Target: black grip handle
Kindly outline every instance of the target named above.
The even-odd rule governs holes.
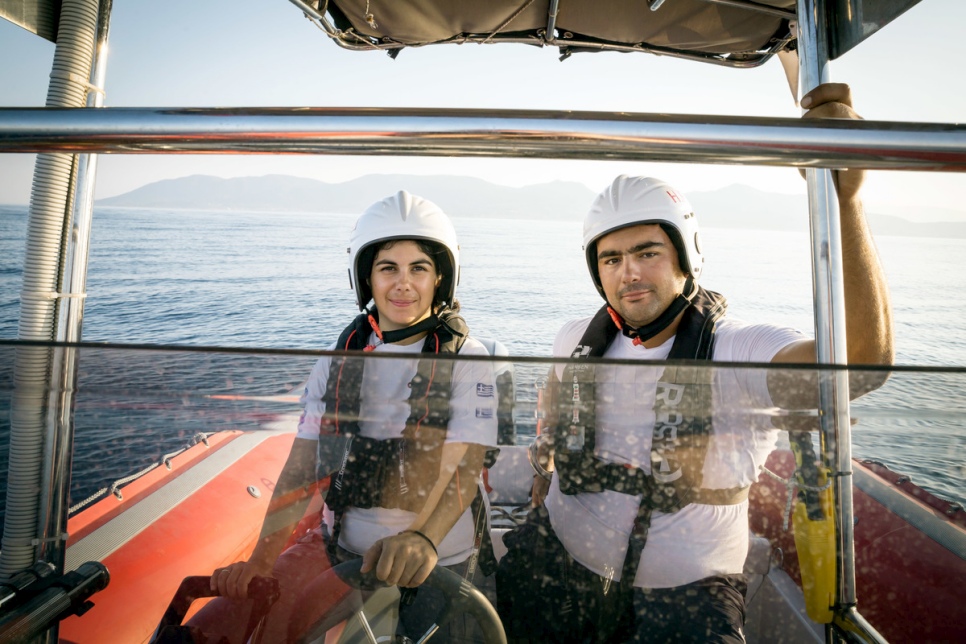
[[[162,618],[151,641],[155,642],[159,634],[167,627],[181,625],[188,610],[194,601],[202,598],[218,596],[218,592],[211,589],[211,576],[191,576],[185,578],[180,585]],[[259,620],[264,616],[279,597],[280,593],[278,580],[270,577],[254,577],[249,584],[247,594],[254,602],[248,627],[249,632],[253,631]]]

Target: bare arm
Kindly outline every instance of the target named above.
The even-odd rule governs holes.
[[[425,506],[407,531],[378,541],[364,554],[362,572],[367,572],[375,568],[377,577],[390,584],[414,588],[424,582],[436,564],[438,559],[435,548],[450,531],[471,503],[478,490],[478,482],[487,447],[469,443],[446,443],[443,447],[439,478],[428,496]]]
[[[313,440],[295,438],[287,460],[279,476],[260,535],[259,541],[248,561],[237,562],[212,574],[211,588],[224,596],[232,598],[246,598],[249,581],[256,576],[270,576],[275,562],[296,526],[303,516],[314,489],[316,478],[317,443]]]
[[[849,364],[878,365],[891,364],[894,358],[892,312],[887,284],[863,210],[859,193],[866,171],[859,169],[835,171],[834,176],[840,212],[843,263],[847,353]],[[850,88],[843,84],[823,84],[802,98],[802,104],[809,109],[804,118],[860,118],[853,109]],[[784,407],[812,403],[801,400],[802,396],[788,393],[814,388],[794,386],[787,375],[774,372],[769,375],[769,389],[776,404]],[[781,350],[773,359],[772,363],[812,363],[816,360],[814,340],[795,342]],[[850,394],[853,398],[879,386],[886,380],[884,376],[875,382],[855,383]]]
[[[536,445],[536,455],[537,462],[534,467],[535,471],[531,493],[531,507],[537,507],[543,504],[549,491],[550,481],[536,472],[538,467],[548,472],[554,472],[553,426],[556,422],[556,400],[558,380],[556,368],[551,366],[548,373],[546,386],[542,391],[538,399],[538,415],[542,417],[546,425],[546,431],[542,434],[540,439],[535,439]]]

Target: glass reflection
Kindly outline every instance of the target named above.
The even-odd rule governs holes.
[[[73,470],[71,478],[68,567],[99,560],[110,570],[111,584],[91,598],[95,606],[85,615],[64,620],[60,636],[77,641],[102,641],[107,638],[145,639],[153,632],[182,580],[247,556],[258,537],[262,519],[285,511],[268,503],[299,424],[301,384],[320,354],[126,349],[86,346],[78,350],[80,369],[75,393]],[[753,392],[776,370],[757,366],[675,367],[673,380],[663,365],[598,362],[592,372],[577,376],[578,387],[602,397],[633,401],[622,414],[602,421],[629,424],[663,413],[663,434],[712,416],[728,417],[728,431],[697,431],[666,455],[670,472],[680,463],[692,490],[748,488],[742,539],[711,546],[733,548],[745,572],[746,630],[747,639],[809,641],[823,630],[799,618],[804,595],[790,603],[784,590],[802,583],[803,573],[795,532],[829,502],[821,493],[825,472],[814,407],[780,408]],[[955,592],[966,576],[966,520],[959,504],[966,500],[963,472],[966,371],[955,369],[894,368],[883,386],[852,404],[854,517],[859,610],[887,639],[901,640],[927,633],[930,640],[966,630]],[[546,382],[549,371],[567,363],[533,359],[498,362],[480,359],[464,361],[504,374],[502,391],[494,390],[494,407],[514,442],[505,444],[483,475],[490,544],[478,544],[500,558],[505,554],[504,534],[526,522],[534,478],[527,450],[540,424],[540,433],[574,415],[573,374],[568,382],[570,399],[556,405],[546,398],[560,397],[560,383]],[[399,590],[368,587],[354,591],[323,559],[299,562],[309,574],[299,597],[310,604],[293,628],[343,628],[342,639],[352,642],[364,628],[352,611],[366,605],[374,635],[394,633],[399,619]],[[16,343],[0,344],[0,467],[5,511]],[[627,542],[628,534],[606,533],[589,520],[575,526],[569,538],[603,566],[622,568],[626,548],[608,547],[609,540]],[[407,483],[420,499],[446,490],[439,477],[442,446],[438,439],[424,455],[406,463]],[[596,444],[597,453],[644,470],[657,463],[650,439],[628,432],[629,441]],[[659,574],[681,533],[663,531],[658,511],[643,551],[646,574]],[[320,517],[332,477],[321,478],[292,542],[332,536]],[[638,389],[663,377],[670,385],[711,383],[711,395],[677,396],[673,386],[664,388],[663,410]],[[486,606],[496,605],[495,576],[474,569],[474,581]],[[817,369],[788,368],[781,375],[804,390],[814,386]],[[345,454],[344,442],[332,441],[319,453],[334,473]],[[882,381],[882,371],[850,370],[851,383]],[[453,607],[486,621],[490,614],[469,600]],[[620,501],[599,502],[587,506],[588,517],[612,511]],[[566,501],[555,478],[545,508]],[[393,470],[384,491],[389,497],[400,489]],[[910,621],[894,609],[904,605],[921,617]],[[5,615],[19,606],[15,597],[4,604]],[[476,549],[477,537],[471,523],[469,541]],[[469,629],[481,640],[491,631]],[[476,417],[476,405],[458,412]],[[345,597],[338,608],[322,603]],[[364,424],[371,411],[362,407],[360,417]],[[729,393],[714,390],[723,381]],[[600,554],[617,549],[618,557]],[[469,625],[477,619],[459,615]],[[377,529],[397,530],[395,523]]]

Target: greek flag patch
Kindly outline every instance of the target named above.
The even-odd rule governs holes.
[[[494,386],[482,383],[477,383],[476,388],[476,393],[478,397],[494,397]]]
[[[483,419],[491,419],[495,416],[492,408],[476,408],[476,417]]]

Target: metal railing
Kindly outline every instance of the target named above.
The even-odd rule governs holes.
[[[941,171],[966,172],[966,125],[952,124],[842,120],[804,121],[800,119],[585,112],[372,108],[80,108],[74,109],[0,108],[0,153],[40,153],[54,151],[82,153],[278,153],[492,157],[649,161],[777,166]]]

